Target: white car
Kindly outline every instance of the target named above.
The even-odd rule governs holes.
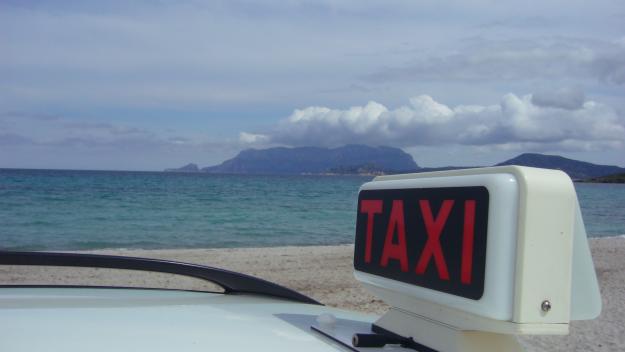
[[[0,264],[23,265],[73,266],[145,270],[190,276],[210,281],[224,288],[224,293],[172,290],[101,287],[25,286],[5,286],[0,289],[0,351],[190,351],[334,351],[343,349],[338,342],[313,329],[318,328],[353,328],[349,340],[355,332],[367,332],[375,317],[326,307],[306,296],[272,283],[246,275],[205,266],[152,259],[83,254],[21,252],[0,252]]]

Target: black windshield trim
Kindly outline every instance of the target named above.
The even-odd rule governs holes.
[[[172,274],[197,278],[211,282],[223,288],[225,294],[237,293],[261,295],[284,299],[301,303],[322,305],[317,301],[300,293],[271,282],[248,275],[222,269],[196,264],[157,259],[94,254],[45,252],[0,251],[0,265],[60,266],[67,267],[100,268],[130,270],[134,270]]]
[[[70,289],[97,289],[130,290],[150,290],[163,291],[186,292],[196,293],[215,294],[219,295],[224,293],[224,291],[197,290],[189,289],[166,288],[162,287],[147,287],[125,286],[88,285],[65,284],[0,284],[0,289],[9,288],[22,288],[27,289],[31,288]]]

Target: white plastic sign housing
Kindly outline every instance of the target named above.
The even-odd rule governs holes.
[[[359,197],[356,240],[354,260],[356,278],[369,290],[394,308],[376,324],[389,330],[414,336],[402,321],[416,317],[457,329],[510,334],[566,334],[571,319],[592,319],[600,313],[601,303],[596,278],[573,184],[569,177],[561,171],[512,166],[378,177],[362,186]]]

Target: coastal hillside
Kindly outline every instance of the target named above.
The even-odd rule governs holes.
[[[509,165],[515,165],[562,170],[569,175],[573,180],[578,180],[621,173],[625,173],[625,169],[617,166],[601,165],[566,158],[561,156],[530,153],[525,153],[496,165],[496,166]]]
[[[480,167],[472,166],[420,167],[413,159],[411,155],[398,148],[382,146],[376,147],[361,145],[347,145],[338,148],[303,147],[295,148],[279,147],[259,150],[255,149],[250,149],[242,151],[235,157],[215,166],[200,168],[195,164],[189,164],[179,168],[164,170],[172,172],[202,172],[224,174],[349,174],[374,175],[413,172],[428,172]],[[622,178],[615,177],[604,180],[599,177],[625,173],[625,169],[617,166],[601,165],[576,160],[554,155],[548,155],[533,153],[525,153],[493,166],[514,165],[563,170],[574,180],[586,180],[590,182],[618,182]]]
[[[261,150],[251,149],[242,151],[235,157],[225,161],[219,165],[204,168],[200,171],[212,173],[257,174],[312,174],[335,173],[355,173],[359,170],[366,170],[366,173],[384,173],[415,172],[419,167],[411,156],[401,149],[383,146],[375,147],[360,145],[347,145],[338,148],[303,147],[295,148],[288,148],[280,147]]]

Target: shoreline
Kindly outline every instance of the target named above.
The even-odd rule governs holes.
[[[155,248],[114,247],[83,249],[0,249],[0,250],[17,251],[51,252],[70,253],[91,253],[95,254],[100,253],[107,253],[118,252],[122,253],[133,252],[144,252],[148,253],[153,252],[182,251],[209,251],[218,250],[222,251],[237,250],[252,250],[256,249],[261,250],[275,248],[283,248],[287,249],[292,248],[305,248],[330,247],[353,246],[353,243],[340,243],[336,244],[306,244],[275,246],[260,246],[238,247],[183,247],[173,248],[169,247]],[[589,242],[600,241],[621,238],[625,239],[625,234],[617,234],[619,235],[614,235],[595,237],[588,237]]]
[[[352,264],[353,244],[324,246],[302,246],[243,248],[181,249],[113,249],[70,252],[122,255],[154,258],[187,262],[211,266],[244,273],[277,283],[300,292],[330,306],[378,314],[384,313],[387,307],[382,301],[366,292],[354,278]],[[625,235],[615,237],[591,238],[589,242],[602,295],[603,309],[599,318],[589,321],[576,321],[571,323],[570,336],[531,336],[519,338],[529,351],[612,351],[622,349],[625,343],[625,287]],[[33,283],[79,284],[156,287],[207,290],[206,283],[199,280],[163,274],[151,274],[142,272],[98,269],[19,267],[0,267],[0,284]],[[209,285],[209,290],[215,290],[215,286]]]

